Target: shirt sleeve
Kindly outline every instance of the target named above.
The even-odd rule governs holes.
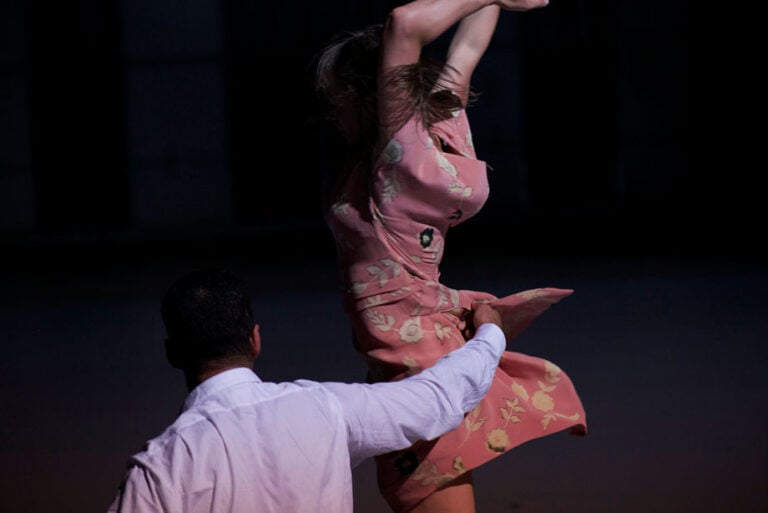
[[[506,343],[502,330],[494,324],[488,323],[479,327],[474,338],[459,348],[443,356],[431,367],[413,376],[399,381],[371,384],[327,383],[323,384],[339,399],[348,430],[350,456],[353,467],[369,457],[408,447],[418,440],[431,440],[459,426],[465,413],[475,407],[488,391]]]
[[[131,467],[128,471],[124,479],[107,512],[108,513],[164,513],[167,511],[162,504],[153,475],[146,469],[137,465]]]

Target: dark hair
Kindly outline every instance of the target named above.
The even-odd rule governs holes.
[[[254,325],[250,298],[244,282],[229,271],[214,269],[205,269],[191,272],[173,283],[163,297],[161,311],[169,342],[177,365],[186,367],[199,365],[204,362],[224,359],[235,356],[248,355],[250,350],[250,335]]]
[[[360,99],[360,119],[364,121],[357,146],[346,149],[348,161],[338,168],[342,170],[326,183],[325,205],[333,203],[341,185],[351,171],[351,165],[370,166],[379,142],[376,89],[382,37],[384,26],[378,23],[359,30],[342,32],[334,36],[316,58],[314,85],[316,95],[327,104],[339,101],[349,101],[350,97]],[[388,88],[401,99],[397,111],[392,113],[393,124],[399,126],[415,115],[419,117],[426,128],[443,119],[449,119],[454,111],[461,106],[459,99],[450,90],[456,91],[457,84],[448,81],[443,72],[447,64],[423,54],[420,61],[410,65],[400,66],[390,71],[385,78]],[[476,95],[471,90],[466,93],[470,100]]]
[[[322,96],[327,96],[330,89],[335,88],[334,94],[341,99],[353,96],[368,100],[365,106],[376,116],[376,86],[383,30],[383,25],[377,24],[355,31],[348,31],[336,34],[317,57],[315,76],[315,91]],[[457,85],[440,76],[447,65],[424,54],[418,63],[398,67],[390,72],[386,79],[389,85],[402,99],[402,106],[395,115],[400,122],[404,122],[415,114],[419,115],[426,126],[451,117],[451,113],[461,105],[453,94],[445,94],[446,90],[455,89]],[[469,91],[470,98],[475,94]]]
[[[317,56],[315,71],[315,83],[316,91],[322,95],[327,94],[329,89],[335,85],[339,84],[343,85],[343,91],[339,92],[344,95],[354,95],[362,97],[375,93],[379,56],[384,25],[378,24],[354,31],[344,31],[333,36],[331,40]]]

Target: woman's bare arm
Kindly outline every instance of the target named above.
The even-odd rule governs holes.
[[[496,25],[499,9],[523,11],[545,6],[549,0],[415,0],[391,10],[384,28],[378,86],[378,112],[382,135],[387,140],[396,128],[393,113],[398,112],[398,105],[401,99],[387,90],[387,73],[394,67],[417,63],[425,46],[436,39],[457,22],[462,21],[449,48],[448,61],[462,74],[452,79],[458,79],[462,85],[468,85],[470,76],[489,43]]]
[[[489,45],[497,24],[500,8],[496,5],[489,5],[461,19],[449,46],[446,61],[448,65],[444,72],[447,79],[457,85],[456,92],[460,97],[462,104],[466,106],[472,74]]]

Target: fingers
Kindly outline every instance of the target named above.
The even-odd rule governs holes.
[[[472,320],[475,327],[479,327],[481,324],[488,323],[493,323],[501,327],[501,317],[498,311],[486,301],[478,301],[473,303],[472,308]]]
[[[548,0],[500,0],[496,3],[503,9],[511,11],[526,11],[544,7],[548,5]]]

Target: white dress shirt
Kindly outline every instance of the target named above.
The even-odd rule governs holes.
[[[464,417],[488,391],[505,344],[504,334],[495,324],[484,324],[478,329],[474,340],[441,358],[434,366],[400,382],[368,384],[324,383],[305,380],[281,383],[262,382],[252,370],[241,367],[218,374],[201,383],[190,393],[177,420],[160,435],[147,443],[143,451],[130,458],[128,472],[107,513],[353,513],[352,468],[368,457],[408,447],[419,439],[430,440],[458,426]]]

